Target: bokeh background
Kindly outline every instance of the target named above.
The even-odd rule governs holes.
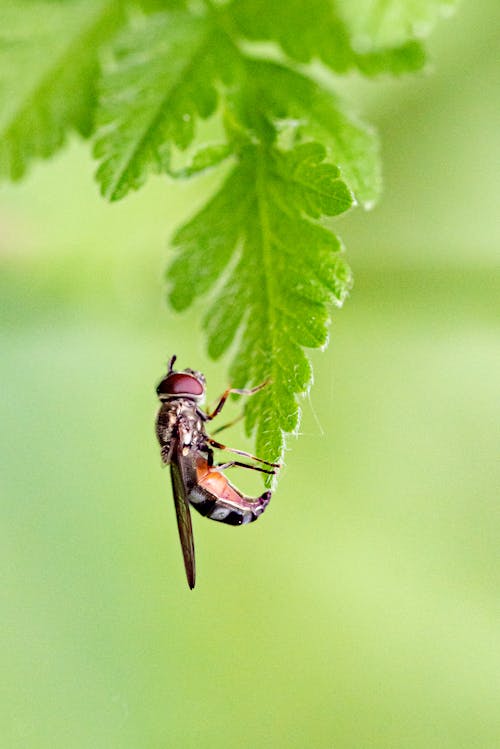
[[[165,305],[162,281],[169,232],[198,206],[215,175],[177,186],[158,178],[120,204],[109,206],[97,195],[87,148],[75,139],[52,163],[37,165],[23,184],[2,187],[0,195],[1,427],[0,744],[7,749],[313,748],[322,749],[494,749],[500,745],[499,399],[498,250],[498,51],[499,2],[464,3],[456,16],[438,26],[430,45],[435,63],[433,75],[349,86],[348,93],[379,127],[383,144],[386,194],[373,214],[354,213],[338,223],[356,275],[356,286],[343,311],[335,314],[329,351],[313,354],[317,381],[305,405],[301,439],[291,441],[281,482],[265,517],[249,528],[235,529],[194,517],[199,573],[196,591],[186,589],[167,474],[161,467],[153,433],[154,387],[170,354],[176,351],[182,365],[205,370],[212,399],[225,387],[225,365],[208,361],[199,327],[200,308],[179,318]],[[245,443],[237,427],[227,439]],[[240,476],[239,483],[251,489],[253,477]]]

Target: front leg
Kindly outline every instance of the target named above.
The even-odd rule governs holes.
[[[210,421],[216,417],[220,413],[226,402],[230,394],[253,395],[265,387],[269,383],[266,381],[251,389],[239,389],[230,387],[225,390],[215,408],[212,412],[205,414],[205,420]]]

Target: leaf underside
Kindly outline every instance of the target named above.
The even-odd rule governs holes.
[[[108,0],[95,0],[91,3],[81,0],[48,3],[40,1],[11,3],[3,1],[0,6],[0,176],[18,179],[24,175],[30,162],[37,157],[47,158],[57,151],[65,141],[68,130],[75,130],[88,137],[93,130],[96,99],[96,81],[99,70],[98,59],[100,46],[112,36],[123,21],[122,4]]]
[[[231,48],[218,30],[200,18],[182,12],[158,13],[144,20],[122,37],[116,47],[114,64],[103,79],[98,123],[100,128],[94,154],[101,161],[97,174],[103,194],[111,200],[119,199],[132,189],[138,189],[145,181],[149,172],[169,172],[170,152],[172,144],[184,150],[194,139],[196,117],[208,118],[213,113],[217,104],[216,82],[218,73],[224,80],[231,80]]]
[[[172,307],[182,311],[204,294],[209,299],[203,324],[211,357],[231,356],[230,381],[236,387],[269,383],[246,404],[246,428],[257,433],[257,455],[274,462],[283,458],[286,434],[297,430],[300,414],[298,396],[309,389],[312,373],[305,349],[326,346],[332,305],[341,305],[351,286],[351,273],[343,258],[341,242],[332,230],[332,219],[357,203],[368,209],[377,201],[381,186],[378,145],[374,132],[349,111],[335,92],[329,71],[339,75],[354,72],[364,76],[397,75],[422,69],[426,63],[422,39],[439,16],[453,8],[455,0],[294,0],[285,3],[250,0],[192,3],[181,0],[26,0],[16,3],[0,0],[0,177],[20,178],[34,159],[48,157],[60,147],[72,129],[87,137],[97,128],[93,151],[100,164],[96,175],[103,195],[114,201],[141,187],[152,172],[176,178],[192,177],[227,160],[226,177],[214,196],[173,238],[174,257],[167,274]],[[208,143],[198,136],[200,120],[216,122],[216,137]],[[174,162],[177,153],[186,155],[180,167]],[[321,82],[313,77],[321,69]]]
[[[385,45],[395,45],[404,44],[408,38],[419,39],[428,35],[439,18],[450,14],[455,8],[458,0],[398,0],[350,0],[338,4],[339,10],[344,20],[355,45],[374,50],[379,49]]]
[[[296,394],[306,391],[311,382],[311,368],[302,347],[321,347],[327,342],[330,304],[342,302],[350,286],[350,272],[340,254],[341,244],[333,233],[314,220],[324,215],[339,215],[350,207],[353,199],[336,166],[324,162],[325,150],[320,144],[309,142],[284,153],[274,147],[250,146],[242,150],[238,162],[216,195],[196,217],[178,232],[173,241],[177,253],[168,273],[172,287],[170,299],[174,307],[180,311],[190,304],[194,296],[218,286],[203,323],[208,337],[210,355],[216,359],[225,352],[239,333],[231,368],[231,382],[237,387],[268,381],[268,386],[250,399],[246,409],[246,425],[249,432],[257,425],[257,453],[270,461],[283,459],[284,432],[293,432],[298,427],[299,411]]]

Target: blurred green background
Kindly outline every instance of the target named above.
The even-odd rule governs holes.
[[[199,327],[199,309],[179,318],[163,302],[162,271],[168,256],[168,233],[197,207],[216,176],[177,186],[158,178],[120,204],[109,206],[97,195],[87,148],[75,140],[51,164],[38,164],[22,185],[2,187],[0,195],[1,391],[1,635],[0,745],[6,749],[139,749],[213,747],[492,749],[500,746],[499,462],[498,189],[498,1],[463,4],[457,16],[439,26],[430,44],[436,66],[432,75],[348,87],[381,131],[386,188],[382,204],[371,215],[356,211],[338,224],[356,275],[356,286],[343,311],[335,314],[329,351],[313,354],[317,381],[305,404],[301,438],[292,440],[281,482],[265,517],[249,528],[235,529],[194,517],[199,572],[197,589],[190,593],[184,578],[167,472],[162,471],[153,432],[154,388],[169,355],[176,351],[181,364],[206,371],[211,399],[225,387],[225,363],[208,362]],[[227,440],[245,443],[236,427]],[[240,485],[257,488],[242,475]]]

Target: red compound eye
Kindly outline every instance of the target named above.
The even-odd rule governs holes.
[[[170,375],[161,382],[157,389],[158,395],[176,395],[199,396],[203,395],[204,389],[202,384],[195,376],[183,373],[175,373]]]

